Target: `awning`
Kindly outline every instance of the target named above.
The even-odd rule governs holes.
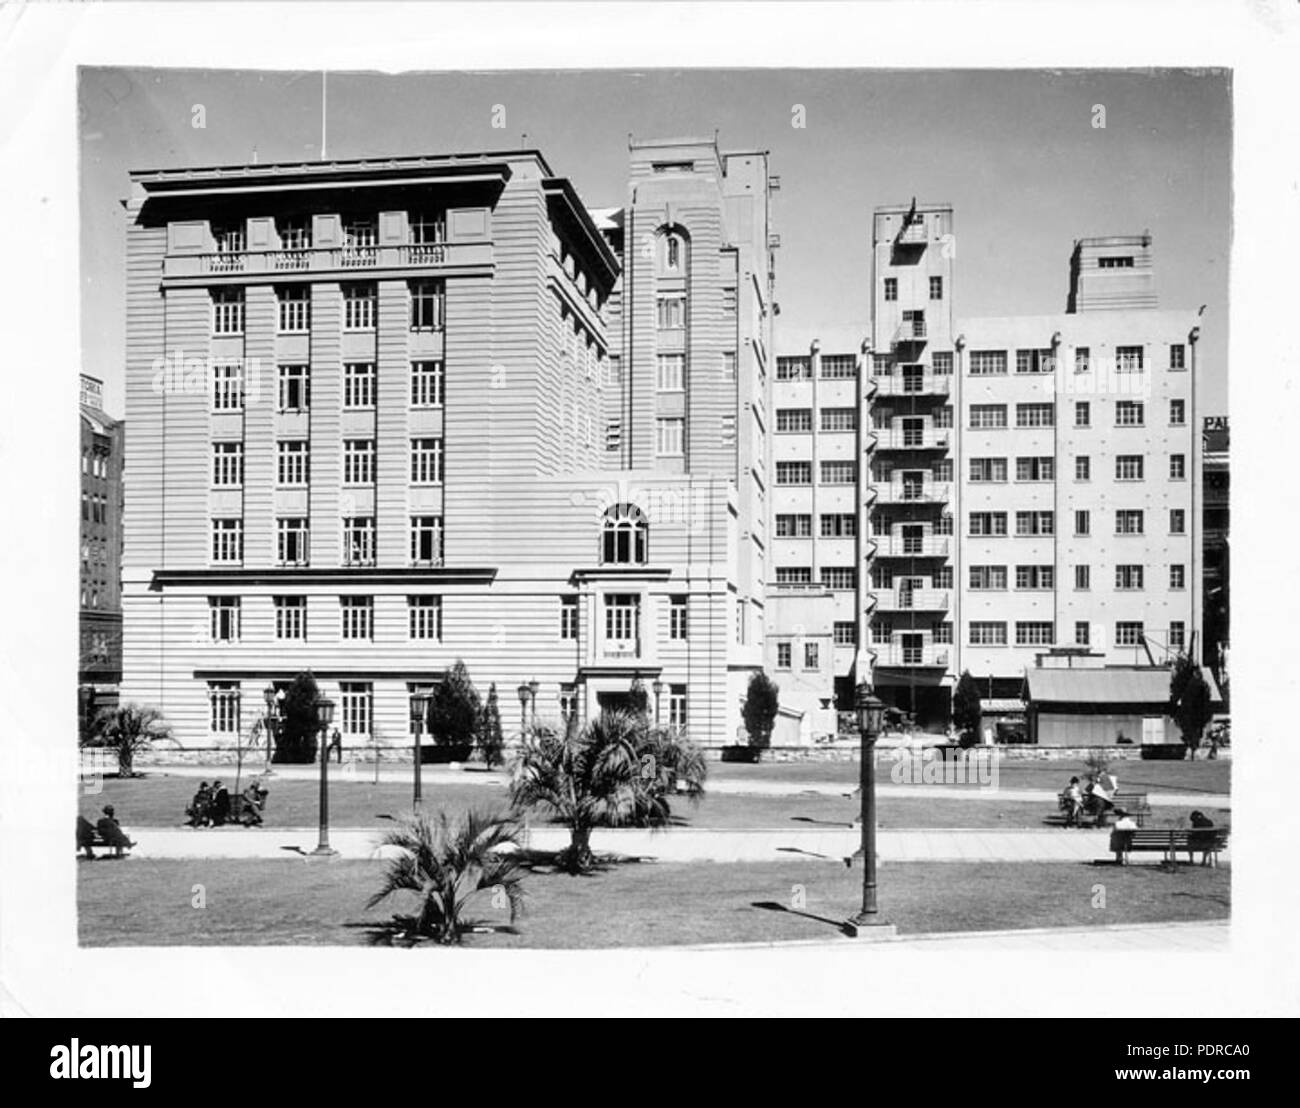
[[[1019,698],[981,698],[980,703],[980,711],[984,714],[1024,713],[1027,707],[1026,702]]]
[[[1154,706],[1167,705],[1170,693],[1171,671],[1165,667],[1099,667],[1095,668],[1032,668],[1027,671],[1028,700],[1033,703],[1058,703]],[[1222,707],[1222,699],[1212,674],[1202,666],[1202,674],[1210,688],[1212,703]]]

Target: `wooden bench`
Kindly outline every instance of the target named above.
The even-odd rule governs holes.
[[[1130,853],[1155,852],[1163,853],[1165,862],[1176,863],[1179,851],[1187,851],[1189,865],[1193,860],[1194,851],[1202,851],[1202,864],[1217,866],[1218,853],[1227,847],[1230,828],[1213,827],[1196,829],[1140,829],[1112,830],[1109,849],[1114,853],[1117,864],[1128,865]]]
[[[122,858],[130,847],[120,843],[111,844],[104,839],[95,826],[83,817],[78,816],[76,836],[78,851],[84,851],[87,858],[94,858],[94,848],[99,847],[113,850],[115,857]]]
[[[1112,800],[1113,808],[1122,809],[1135,820],[1140,828],[1144,827],[1146,817],[1150,815],[1151,809],[1147,791],[1117,791]],[[1085,795],[1080,815],[1080,826],[1086,823],[1096,823],[1098,816],[1095,811],[1090,811],[1089,798]],[[1062,793],[1058,798],[1058,807],[1063,812],[1067,812],[1067,804]]]

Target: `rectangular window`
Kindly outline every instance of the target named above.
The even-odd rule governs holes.
[[[1077,591],[1090,591],[1090,565],[1084,564],[1074,566],[1074,586]]]
[[[246,249],[246,242],[245,225],[242,221],[227,223],[218,223],[214,221],[211,225],[217,255],[229,255],[243,253]]]
[[[929,276],[929,299],[933,301],[943,300],[943,280],[942,276]]]
[[[1144,626],[1142,621],[1121,621],[1116,623],[1115,646],[1139,646],[1143,638]]]
[[[787,670],[792,668],[792,644],[788,642],[781,642],[776,644],[776,665],[778,669],[783,669]]]
[[[444,243],[446,239],[445,216],[443,212],[411,211],[408,215],[409,242],[414,246],[432,246]],[[439,261],[441,256],[436,254],[427,255],[417,254],[417,258],[432,261]]]
[[[560,597],[560,606],[559,636],[561,640],[578,640],[578,619],[579,609],[577,597]]]
[[[1006,482],[1007,478],[1007,459],[994,457],[979,457],[969,459],[970,467],[970,483]]]
[[[1050,511],[1016,511],[1016,534],[1020,536],[1027,536],[1050,535],[1054,533],[1054,513]]]
[[[1180,426],[1185,425],[1185,401],[1182,399],[1170,399],[1169,416],[1169,423],[1173,426]]]
[[[307,441],[292,440],[277,442],[277,484],[281,486],[305,486],[309,480],[309,445]]]
[[[342,638],[346,640],[370,640],[373,636],[373,597],[360,597],[346,596],[340,598],[342,626]]]
[[[819,644],[814,642],[804,644],[804,670],[815,670],[819,668]]]
[[[885,277],[883,283],[884,300],[887,302],[892,302],[897,300],[898,290],[898,283],[896,278],[890,277]]]
[[[1016,427],[1048,427],[1054,425],[1054,404],[1049,404],[1030,403],[1030,404],[1016,404]]]
[[[776,584],[811,584],[812,578],[810,567],[776,567]]]
[[[345,439],[343,445],[343,484],[348,485],[368,485],[373,483],[375,478],[375,439]]]
[[[367,331],[375,329],[377,313],[377,296],[376,285],[343,285],[344,311],[344,331]]]
[[[805,514],[777,514],[776,519],[776,537],[783,538],[802,538],[811,536],[811,515]]]
[[[1034,348],[1032,349],[1018,349],[1016,353],[1016,374],[1037,374],[1054,372],[1053,358],[1051,348]]]
[[[1117,455],[1116,459],[1115,476],[1116,480],[1127,481],[1140,481],[1144,479],[1144,455]]]
[[[1007,427],[1007,407],[1003,404],[973,404],[970,409],[970,428],[975,429],[998,429]]]
[[[626,594],[610,593],[604,595],[605,627],[605,637],[607,641],[620,642],[635,642],[639,637],[639,622],[640,598],[638,594]]]
[[[1007,586],[1007,567],[1000,565],[971,565],[969,569],[969,586],[971,590],[981,591],[996,590],[1005,590]]]
[[[1054,458],[1047,456],[1017,457],[1017,481],[1033,482],[1054,480]]]
[[[345,363],[344,372],[343,407],[347,409],[374,408],[376,393],[376,373],[374,363],[370,362]]]
[[[440,566],[443,561],[443,520],[441,516],[424,515],[411,517],[411,560],[414,565],[431,566]]]
[[[1141,372],[1143,368],[1143,346],[1116,346],[1115,367],[1117,373],[1124,373]]]
[[[411,366],[411,403],[413,407],[432,407],[441,406],[444,402],[444,364],[442,360],[413,362]]]
[[[660,392],[681,392],[684,388],[685,355],[679,353],[657,355],[657,387]]]
[[[857,360],[855,356],[851,355],[822,355],[821,360],[821,377],[825,379],[854,379],[857,374]]]
[[[735,313],[737,310],[737,289],[733,287],[725,287],[721,290],[722,298],[722,307],[724,312],[729,313]]]
[[[371,516],[359,517],[343,517],[342,526],[343,561],[346,566],[371,566],[376,564],[376,531],[375,518]]]
[[[307,565],[309,558],[309,545],[308,520],[303,517],[277,518],[277,563],[282,566]]]
[[[1144,403],[1140,401],[1120,400],[1116,402],[1116,414],[1115,425],[1120,427],[1129,426],[1144,426]]]
[[[969,535],[974,536],[1005,536],[1007,532],[1007,512],[971,512],[969,518]]]
[[[241,563],[243,559],[243,518],[212,519],[212,561],[216,563],[233,564]]]
[[[894,634],[894,625],[892,620],[886,618],[876,617],[872,622],[870,629],[872,641],[878,644],[887,644],[891,642]]]
[[[822,567],[820,574],[820,582],[824,588],[839,591],[847,591],[856,589],[857,583],[857,570],[853,567]]]
[[[1054,642],[1054,626],[1053,622],[1033,621],[1017,621],[1016,626],[1016,646],[1025,646],[1050,645]]]
[[[657,454],[662,457],[679,457],[684,455],[684,418],[660,418],[656,420],[657,440]]]
[[[240,598],[236,597],[209,597],[210,627],[210,637],[213,642],[237,642],[240,638]]]
[[[1086,401],[1076,401],[1074,406],[1075,412],[1075,428],[1085,428],[1090,427],[1091,423],[1090,418],[1090,402]]]
[[[217,335],[238,335],[244,333],[245,319],[245,293],[243,288],[222,288],[211,290],[212,315],[212,334]]]
[[[223,487],[240,487],[243,482],[243,470],[244,448],[242,442],[218,442],[213,444],[213,485]]]
[[[669,621],[670,639],[680,641],[688,640],[688,597],[683,595],[670,597],[669,612]]]
[[[953,355],[951,351],[934,351],[931,356],[932,371],[936,375],[944,376],[951,375],[953,370]]]
[[[657,300],[657,324],[659,330],[679,330],[685,327],[686,302],[685,297],[677,295],[672,296],[660,296]]]
[[[820,417],[820,427],[823,432],[848,432],[857,430],[857,408],[826,408],[821,410]]]
[[[970,352],[970,376],[1004,375],[1007,373],[1007,352],[1003,350],[980,350]]]
[[[443,632],[442,627],[442,600],[441,596],[425,595],[408,596],[408,635],[411,640],[441,641]]]
[[[1098,268],[1114,269],[1121,268],[1134,268],[1134,258],[1131,256],[1104,256],[1097,259]]]
[[[1090,348],[1086,346],[1077,346],[1075,349],[1075,362],[1074,369],[1076,374],[1081,374],[1089,372],[1090,368]]]
[[[1144,568],[1141,564],[1133,565],[1122,565],[1115,566],[1115,588],[1119,591],[1133,591],[1142,590],[1144,586]]]
[[[1117,510],[1115,514],[1115,534],[1144,534],[1144,527],[1143,510],[1128,509],[1126,510]]]
[[[857,516],[853,513],[833,513],[820,515],[820,533],[822,538],[848,538],[855,537],[857,533]]]
[[[416,280],[408,283],[410,310],[410,331],[439,332],[445,330],[445,286],[443,280]]]
[[[776,412],[776,431],[781,432],[812,432],[812,414],[810,409],[802,408],[793,409],[789,408],[779,408]]]
[[[1185,646],[1185,625],[1183,621],[1171,621],[1169,633],[1169,647],[1181,651]]]
[[[776,466],[776,485],[812,485],[812,463],[808,461],[777,461]]]
[[[308,365],[279,365],[278,370],[278,399],[280,411],[305,411],[309,409],[310,399],[310,383]]]
[[[209,681],[207,685],[210,705],[210,731],[215,734],[238,735],[242,732],[240,716],[240,706],[241,696],[239,681]]]
[[[434,484],[441,483],[443,479],[443,439],[436,437],[422,437],[411,439],[411,456],[410,479],[413,484]]]
[[[855,646],[857,638],[857,624],[852,621],[834,621],[833,626],[833,642],[835,646]]]
[[[1004,621],[972,621],[969,626],[969,643],[973,646],[1005,646],[1007,642],[1007,627]]]
[[[811,359],[806,356],[783,356],[777,358],[777,370],[776,377],[778,381],[811,379]]]
[[[371,731],[372,705],[373,692],[371,683],[349,682],[341,682],[339,687],[340,691],[340,703],[339,707],[340,729],[342,735],[361,738],[369,738]]]
[[[278,332],[283,333],[307,333],[310,329],[310,290],[306,285],[276,288],[278,315]]]
[[[312,227],[310,218],[287,217],[275,220],[281,249],[286,251],[311,249],[312,243]]]
[[[1074,625],[1074,644],[1080,646],[1088,646],[1090,643],[1090,624],[1086,621],[1076,621]]]
[[[307,631],[306,626],[307,602],[305,596],[277,596],[273,598],[275,614],[276,636],[277,640],[305,640]]]
[[[836,485],[853,484],[856,480],[856,461],[822,461],[820,467],[820,483],[824,485]]]
[[[1049,590],[1054,589],[1054,567],[1050,565],[1017,565],[1016,570],[1016,589],[1021,590]]]
[[[722,356],[723,360],[722,370],[724,379],[729,380],[735,380],[737,376],[737,356],[735,351],[724,351]]]
[[[669,725],[675,728],[685,728],[688,724],[688,709],[687,686],[682,684],[671,684],[669,688],[668,717]]]
[[[1076,536],[1086,536],[1090,534],[1090,510],[1076,510],[1074,514],[1074,532]]]
[[[1183,590],[1185,587],[1185,566],[1181,564],[1172,564],[1169,568],[1169,588],[1172,590]]]
[[[1185,355],[1185,348],[1184,344],[1171,344],[1170,349],[1169,370],[1183,370],[1186,368]]]
[[[345,248],[344,265],[374,264],[374,249],[377,244],[377,227],[373,218],[365,217],[349,217],[344,219],[342,228]]]
[[[1171,480],[1184,480],[1186,477],[1186,472],[1185,455],[1180,453],[1170,455],[1169,476]]]
[[[1185,509],[1171,509],[1169,513],[1169,532],[1172,534],[1185,534]]]
[[[237,364],[220,364],[213,366],[212,373],[213,390],[212,395],[212,410],[217,411],[233,411],[242,410],[244,403],[242,368]]]
[[[1075,481],[1090,481],[1090,456],[1076,456],[1075,461]]]

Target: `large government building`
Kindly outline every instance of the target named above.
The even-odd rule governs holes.
[[[479,689],[535,685],[538,719],[582,718],[624,702],[635,679],[653,691],[653,712],[711,746],[737,741],[744,687],[763,668],[782,686],[782,739],[831,734],[859,679],[924,725],[943,729],[956,676],[968,669],[992,698],[1016,696],[1037,655],[1062,646],[1111,662],[1159,661],[1200,626],[1196,313],[1157,310],[1150,236],[1079,240],[1071,257],[1067,309],[1055,316],[954,317],[953,210],[914,203],[876,209],[872,248],[872,302],[850,326],[774,323],[775,236],[767,153],[720,150],[715,140],[633,141],[623,205],[591,210],[536,151],[136,172],[129,207],[123,698],[157,704],[187,746],[228,745],[259,717],[264,689],[309,668],[333,699],[345,746],[407,744],[410,699],[462,658]]]

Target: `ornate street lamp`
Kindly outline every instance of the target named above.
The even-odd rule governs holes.
[[[864,865],[861,911],[847,921],[851,934],[858,935],[861,928],[881,925],[878,917],[876,867],[875,744],[883,723],[884,705],[874,694],[870,682],[862,681],[857,684],[855,703],[861,740],[860,767],[861,817],[861,848]]]
[[[654,697],[654,722],[656,727],[660,725],[661,717],[661,700],[664,687],[664,683],[657,677],[652,683],[652,689]]]
[[[418,812],[422,804],[422,746],[421,742],[422,730],[432,698],[430,693],[423,691],[415,691],[410,696],[410,716],[414,734],[413,807]]]
[[[315,703],[316,726],[320,733],[319,745],[321,758],[320,765],[319,832],[318,845],[312,853],[319,856],[331,856],[338,853],[330,846],[329,839],[328,783],[328,745],[325,739],[333,719],[335,705],[332,700],[318,698]]]
[[[527,683],[523,683],[518,686],[518,692],[521,708],[521,737],[526,737],[528,729],[528,704],[529,698],[532,692],[531,686]]]

